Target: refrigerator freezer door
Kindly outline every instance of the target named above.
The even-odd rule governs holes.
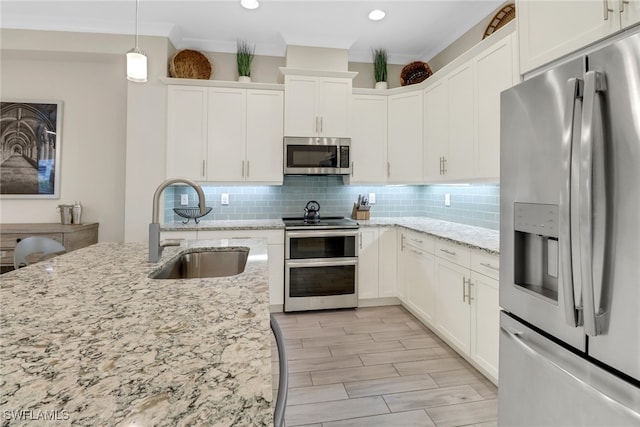
[[[637,388],[590,363],[525,326],[503,312],[500,318],[500,363],[498,425],[514,427],[521,426],[591,426],[624,427],[640,425],[640,392]]]
[[[597,187],[598,177],[597,150],[594,151],[594,169],[592,196],[592,234],[593,260],[583,260],[583,266],[591,269],[593,276],[593,286],[585,290],[585,327],[590,323],[594,323],[598,335],[589,337],[589,355],[640,381],[640,171],[640,34],[635,34],[589,55],[589,74],[602,76],[602,89],[595,93],[585,93],[585,116],[593,115],[594,120],[590,130],[588,120],[583,122],[582,145],[587,145],[585,140],[592,135],[594,148],[600,144],[599,138],[604,138],[604,195]],[[587,97],[594,97],[593,111],[587,111]],[[607,221],[602,231],[598,220],[604,216]],[[580,177],[582,181],[591,177]],[[587,330],[590,335],[594,332]]]
[[[562,236],[564,231],[558,224],[567,226],[569,219],[561,216],[570,214],[569,205],[561,201],[561,189],[577,184],[577,179],[570,180],[571,174],[579,169],[575,163],[571,168],[571,149],[567,153],[563,138],[572,132],[574,151],[579,147],[581,103],[578,92],[581,87],[584,70],[584,58],[582,57],[526,81],[501,94],[501,151],[500,306],[510,312],[581,350],[585,350],[585,337],[576,313],[581,299],[579,274],[569,274],[574,286],[562,277],[566,267],[572,265],[571,251],[562,250],[572,242]],[[579,263],[574,263],[573,271],[580,272]],[[573,115],[566,113],[568,105],[572,106]],[[576,83],[572,88],[568,84],[572,78]],[[574,322],[568,322],[567,318],[574,318]],[[573,295],[574,302],[567,297]]]

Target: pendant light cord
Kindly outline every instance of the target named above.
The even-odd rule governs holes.
[[[136,0],[136,14],[135,33],[135,47],[137,51],[138,49],[138,16],[139,0]]]

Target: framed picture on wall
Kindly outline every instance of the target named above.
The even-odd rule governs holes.
[[[0,198],[24,199],[37,198],[45,198],[58,199],[60,192],[60,173],[62,102],[56,101],[13,101],[1,100],[0,105]]]

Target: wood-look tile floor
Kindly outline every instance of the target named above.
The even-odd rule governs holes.
[[[328,427],[361,426],[407,427],[412,426],[495,426],[497,415],[497,388],[409,313],[400,306],[385,306],[355,309],[275,314],[285,339],[289,370],[289,388],[285,418],[287,427],[298,426]],[[273,358],[274,388],[278,381],[278,354],[273,342]]]

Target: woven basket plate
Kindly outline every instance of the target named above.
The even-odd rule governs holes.
[[[404,66],[401,72],[400,79],[401,86],[416,84],[421,82],[433,74],[428,64],[424,62],[419,61],[415,61]]]
[[[210,79],[212,74],[212,66],[208,59],[201,52],[186,49],[179,52],[171,59],[169,66],[170,77],[196,79]]]
[[[487,27],[483,36],[483,39],[487,37],[502,27],[515,18],[515,4],[511,3],[503,7],[494,17]]]

